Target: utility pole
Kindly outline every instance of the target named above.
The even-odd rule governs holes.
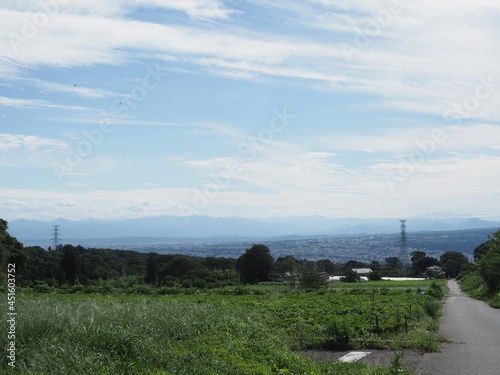
[[[57,250],[59,244],[59,240],[61,239],[59,235],[60,235],[60,232],[59,225],[53,225],[52,234],[53,248],[52,250]]]

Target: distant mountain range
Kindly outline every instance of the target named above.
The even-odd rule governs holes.
[[[59,225],[62,243],[69,243],[73,240],[134,237],[155,237],[190,240],[199,239],[237,239],[301,236],[348,236],[364,234],[390,234],[399,232],[400,224],[398,219],[327,218],[319,216],[258,219],[235,217],[219,217],[197,216],[186,218],[175,216],[158,216],[124,220],[85,220],[75,221],[60,219],[48,222],[36,220],[19,219],[9,223],[9,233],[24,242],[50,243],[52,225]],[[466,218],[444,217],[437,215],[407,217],[407,229],[408,233],[423,231],[446,231],[488,228],[500,228],[500,221],[489,221],[473,217]]]

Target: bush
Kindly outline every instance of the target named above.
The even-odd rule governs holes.
[[[353,270],[349,268],[349,269],[344,270],[343,275],[343,277],[341,277],[341,281],[344,282],[351,283],[358,282],[360,279],[360,277],[358,273]]]
[[[136,285],[131,287],[127,289],[128,294],[139,294],[148,295],[155,294],[155,291],[151,286],[147,285]]]
[[[45,283],[46,282],[41,281],[37,281],[35,285],[33,287],[34,291],[40,293],[51,293],[53,290],[54,289]]]
[[[435,318],[439,316],[440,310],[440,302],[434,299],[426,299],[424,302],[423,307],[425,311],[430,317]]]
[[[433,297],[440,299],[442,298],[444,294],[442,289],[438,283],[434,281],[431,285],[432,286],[428,289],[427,294]]]
[[[487,285],[490,292],[496,292],[500,291],[500,250],[492,248],[482,257],[479,266],[479,271],[481,275],[484,279]]]
[[[490,302],[490,306],[494,308],[500,309],[500,291]]]
[[[97,293],[102,294],[111,294],[115,292],[115,288],[109,285],[102,285],[97,287]]]
[[[373,271],[368,274],[368,279],[371,281],[379,281],[383,278],[382,277],[380,273],[376,271]]]
[[[349,348],[352,332],[351,328],[349,324],[346,320],[342,320],[334,319],[331,323],[326,326],[327,342],[327,349],[337,349],[341,350]]]

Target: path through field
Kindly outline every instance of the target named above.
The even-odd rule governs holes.
[[[415,373],[425,375],[500,375],[500,310],[489,307],[486,303],[471,298],[462,293],[458,285],[454,280],[448,281],[449,293],[445,303],[440,326],[440,334],[453,342],[442,345],[441,353],[429,353],[424,355]]]
[[[419,375],[500,375],[500,310],[491,308],[484,302],[473,299],[464,294],[454,280],[450,280],[448,284],[449,290],[440,322],[439,334],[452,341],[441,345],[441,352],[421,354],[414,350],[406,350],[402,360],[402,364]],[[391,358],[396,353],[385,350],[367,350],[363,356],[347,352],[304,352],[308,357],[318,360],[338,360],[343,358],[359,360],[368,364],[389,367]]]

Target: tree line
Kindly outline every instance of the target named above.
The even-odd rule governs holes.
[[[342,264],[335,263],[328,259],[316,260],[298,259],[290,255],[275,259],[265,244],[255,244],[238,258],[208,257],[151,253],[123,250],[86,248],[69,244],[59,245],[57,249],[47,251],[38,246],[25,247],[7,232],[7,222],[0,219],[0,263],[15,262],[17,270],[17,281],[20,286],[32,286],[42,283],[52,287],[80,285],[109,285],[115,287],[129,287],[134,285],[145,284],[155,287],[180,287],[207,288],[272,281],[283,281],[299,287],[310,288],[319,288],[324,286],[329,275],[343,275],[343,281],[355,282],[359,280],[359,275],[352,272],[352,268],[369,268],[373,271],[368,277],[373,280],[378,280],[383,276],[406,275],[424,275],[429,266],[441,266],[445,276],[454,277],[470,266],[468,260],[462,253],[451,251],[443,253],[439,259],[427,256],[424,251],[411,252],[411,266],[404,268],[398,257],[387,257],[383,263],[373,261],[369,263],[351,260]],[[498,242],[489,242],[477,250],[477,260],[485,256],[481,269],[487,279],[494,283],[498,278],[491,277],[491,261],[497,259]]]

